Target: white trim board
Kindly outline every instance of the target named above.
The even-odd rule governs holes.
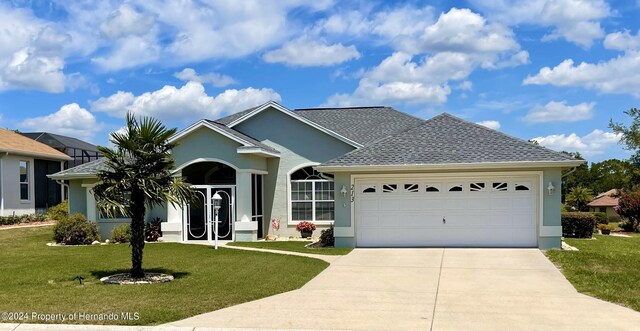
[[[427,170],[431,171],[438,170],[481,170],[486,169],[493,170],[497,169],[548,168],[568,168],[578,166],[584,163],[581,159],[574,161],[548,161],[532,162],[528,161],[508,162],[463,163],[435,164],[403,165],[382,165],[360,166],[317,166],[317,171],[330,173],[341,172],[358,172],[389,171],[423,171]]]

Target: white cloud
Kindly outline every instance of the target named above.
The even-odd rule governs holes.
[[[637,78],[640,73],[640,51],[629,51],[622,55],[608,61],[595,64],[587,63],[583,62],[576,66],[573,60],[569,59],[565,60],[554,68],[544,67],[534,76],[529,76],[522,82],[526,84],[564,86],[574,86],[592,89],[605,93],[625,93],[640,97]]]
[[[136,67],[142,65],[152,63],[159,59],[161,49],[155,42],[139,36],[128,36],[118,40],[109,55],[93,58],[92,61],[99,65],[104,69],[109,70],[118,70]]]
[[[575,122],[589,119],[593,117],[593,109],[595,105],[595,102],[587,103],[582,103],[574,105],[567,105],[566,101],[556,102],[558,101],[550,101],[545,106],[537,105],[530,110],[524,118],[525,121],[531,123],[565,122]]]
[[[574,133],[568,135],[564,134],[551,135],[544,137],[531,138],[536,141],[541,145],[557,151],[579,152],[586,157],[590,157],[604,154],[609,149],[618,143],[621,137],[612,132],[606,132],[595,128],[591,133],[581,137]]]
[[[322,42],[301,38],[284,44],[281,48],[265,53],[263,59],[269,63],[283,63],[292,66],[300,66],[304,67],[311,66],[330,66],[342,63],[350,60],[359,58],[360,54],[354,45],[346,46],[340,43],[328,45]]]
[[[106,113],[111,116],[122,117],[129,111],[138,115],[151,116],[167,121],[183,120],[188,121],[193,121],[203,118],[212,118],[246,109],[260,104],[270,100],[281,101],[280,95],[272,89],[265,88],[261,89],[247,88],[238,90],[230,89],[223,92],[214,97],[207,95],[202,84],[198,82],[188,82],[180,88],[168,85],[156,91],[144,93],[136,97],[132,93],[120,91],[108,97],[101,98],[91,103],[92,110]]]
[[[8,88],[16,88],[33,89],[56,93],[64,91],[65,79],[63,71],[64,63],[62,58],[55,56],[49,57],[39,55],[29,48],[25,48],[13,54],[12,60],[5,67],[2,74],[2,84]]]
[[[488,121],[483,121],[475,123],[484,126],[488,128],[496,130],[500,129],[501,125],[499,121],[491,120],[486,120]]]
[[[624,51],[631,50],[636,50],[640,49],[640,31],[637,32],[635,36],[631,34],[628,30],[621,32],[616,32],[608,34],[605,38],[604,43],[604,47],[608,49]]]
[[[504,26],[497,24],[488,24],[482,16],[467,9],[462,9],[452,8],[449,12],[441,14],[436,23],[427,27],[421,34],[418,47],[423,51],[436,51],[440,52],[444,51],[455,52],[485,54],[495,54],[510,51],[517,50],[521,47],[514,38],[513,32]]]
[[[62,106],[57,112],[44,116],[27,119],[18,124],[22,130],[42,131],[51,132],[78,138],[84,140],[91,141],[95,133],[100,128],[95,117],[90,112],[85,109],[80,107],[77,103],[73,103]]]
[[[412,13],[407,9],[414,7],[403,7],[391,11],[379,13],[368,23],[370,34],[382,36],[396,48],[400,50],[385,59],[377,66],[372,68],[364,73],[355,91],[351,94],[341,93],[331,96],[325,104],[340,106],[377,103],[440,104],[446,102],[451,91],[449,84],[453,81],[466,81],[472,72],[478,68],[493,69],[522,65],[529,62],[529,53],[522,50],[511,30],[502,25],[487,22],[481,15],[470,10],[453,8],[447,12],[441,13],[434,22],[432,7],[428,7],[418,10],[420,14]],[[334,19],[333,25],[328,25],[331,19],[327,20],[322,27],[323,31],[341,31],[341,27],[351,26],[347,20],[356,20],[358,26],[366,25],[357,14],[352,14]]]
[[[337,106],[351,106],[356,105],[404,102],[410,104],[440,104],[446,102],[448,95],[452,92],[447,83],[450,80],[461,80],[466,79],[472,70],[472,66],[467,55],[459,53],[439,53],[430,57],[425,57],[418,63],[412,61],[412,56],[399,52],[393,54],[384,60],[377,66],[365,73],[358,86],[352,94],[337,94],[330,97],[326,105]]]
[[[108,97],[102,97],[95,101],[91,102],[91,107],[92,111],[104,112],[111,116],[119,117],[123,117],[126,113],[129,107],[133,102],[137,98],[130,92],[118,91],[118,92]]]
[[[527,1],[513,0],[471,0],[472,3],[488,16],[494,20],[510,25],[517,25],[528,24],[549,27],[553,29],[550,33],[544,36],[543,40],[552,40],[560,38],[584,47],[590,47],[595,39],[602,38],[604,34],[599,21],[613,14],[605,0],[531,0]]]
[[[330,3],[326,1],[314,1],[310,0],[294,1],[275,1],[266,6],[259,1],[240,1],[180,2],[167,2],[158,0],[141,2],[140,6],[146,11],[156,16],[156,20],[169,27],[171,31],[175,31],[169,38],[169,44],[166,51],[169,60],[173,62],[186,63],[215,58],[236,58],[257,52],[278,44],[287,39],[298,27],[293,26],[288,20],[290,10],[297,9],[320,10],[326,8]]]
[[[150,16],[141,14],[128,4],[123,4],[109,15],[108,19],[100,25],[100,32],[105,36],[111,39],[132,35],[142,36],[150,32],[154,25],[154,19]]]
[[[30,89],[56,93],[64,90],[65,80],[63,70],[64,66],[63,49],[70,41],[69,35],[60,32],[52,26],[37,18],[28,10],[16,8],[10,8],[0,3],[0,56],[0,89]]]
[[[174,74],[174,78],[175,77],[183,81],[193,81],[203,83],[209,83],[216,87],[224,87],[233,84],[237,83],[234,79],[229,76],[220,74],[213,72],[208,73],[199,75],[194,69],[190,68],[186,68],[181,71]]]

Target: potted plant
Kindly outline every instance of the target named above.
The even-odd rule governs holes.
[[[312,234],[313,231],[316,230],[316,225],[307,221],[302,221],[296,225],[296,230],[301,233],[302,238],[310,238]]]
[[[607,224],[598,224],[597,226],[601,233],[601,234],[605,235],[609,235],[611,232],[611,231],[615,230],[615,226]]]

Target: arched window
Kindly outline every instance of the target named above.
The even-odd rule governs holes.
[[[332,175],[326,175],[322,176],[311,167],[306,167],[298,170],[291,174],[290,178],[291,190],[291,219],[293,222],[306,221],[334,221],[334,184]]]

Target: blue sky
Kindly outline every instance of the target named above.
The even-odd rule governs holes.
[[[383,1],[286,0],[276,1],[174,1],[150,0],[82,2],[78,1],[17,0],[0,2],[0,126],[25,131],[48,131],[73,136],[105,146],[109,133],[121,129],[126,111],[158,117],[170,125],[182,128],[202,118],[217,118],[273,99],[288,107],[388,105],[426,119],[444,111],[524,139],[536,139],[543,145],[557,150],[578,151],[593,163],[610,158],[627,158],[630,154],[617,143],[619,138],[608,129],[609,120],[629,122],[622,111],[638,106],[640,91],[640,0],[612,1],[549,0]]]

